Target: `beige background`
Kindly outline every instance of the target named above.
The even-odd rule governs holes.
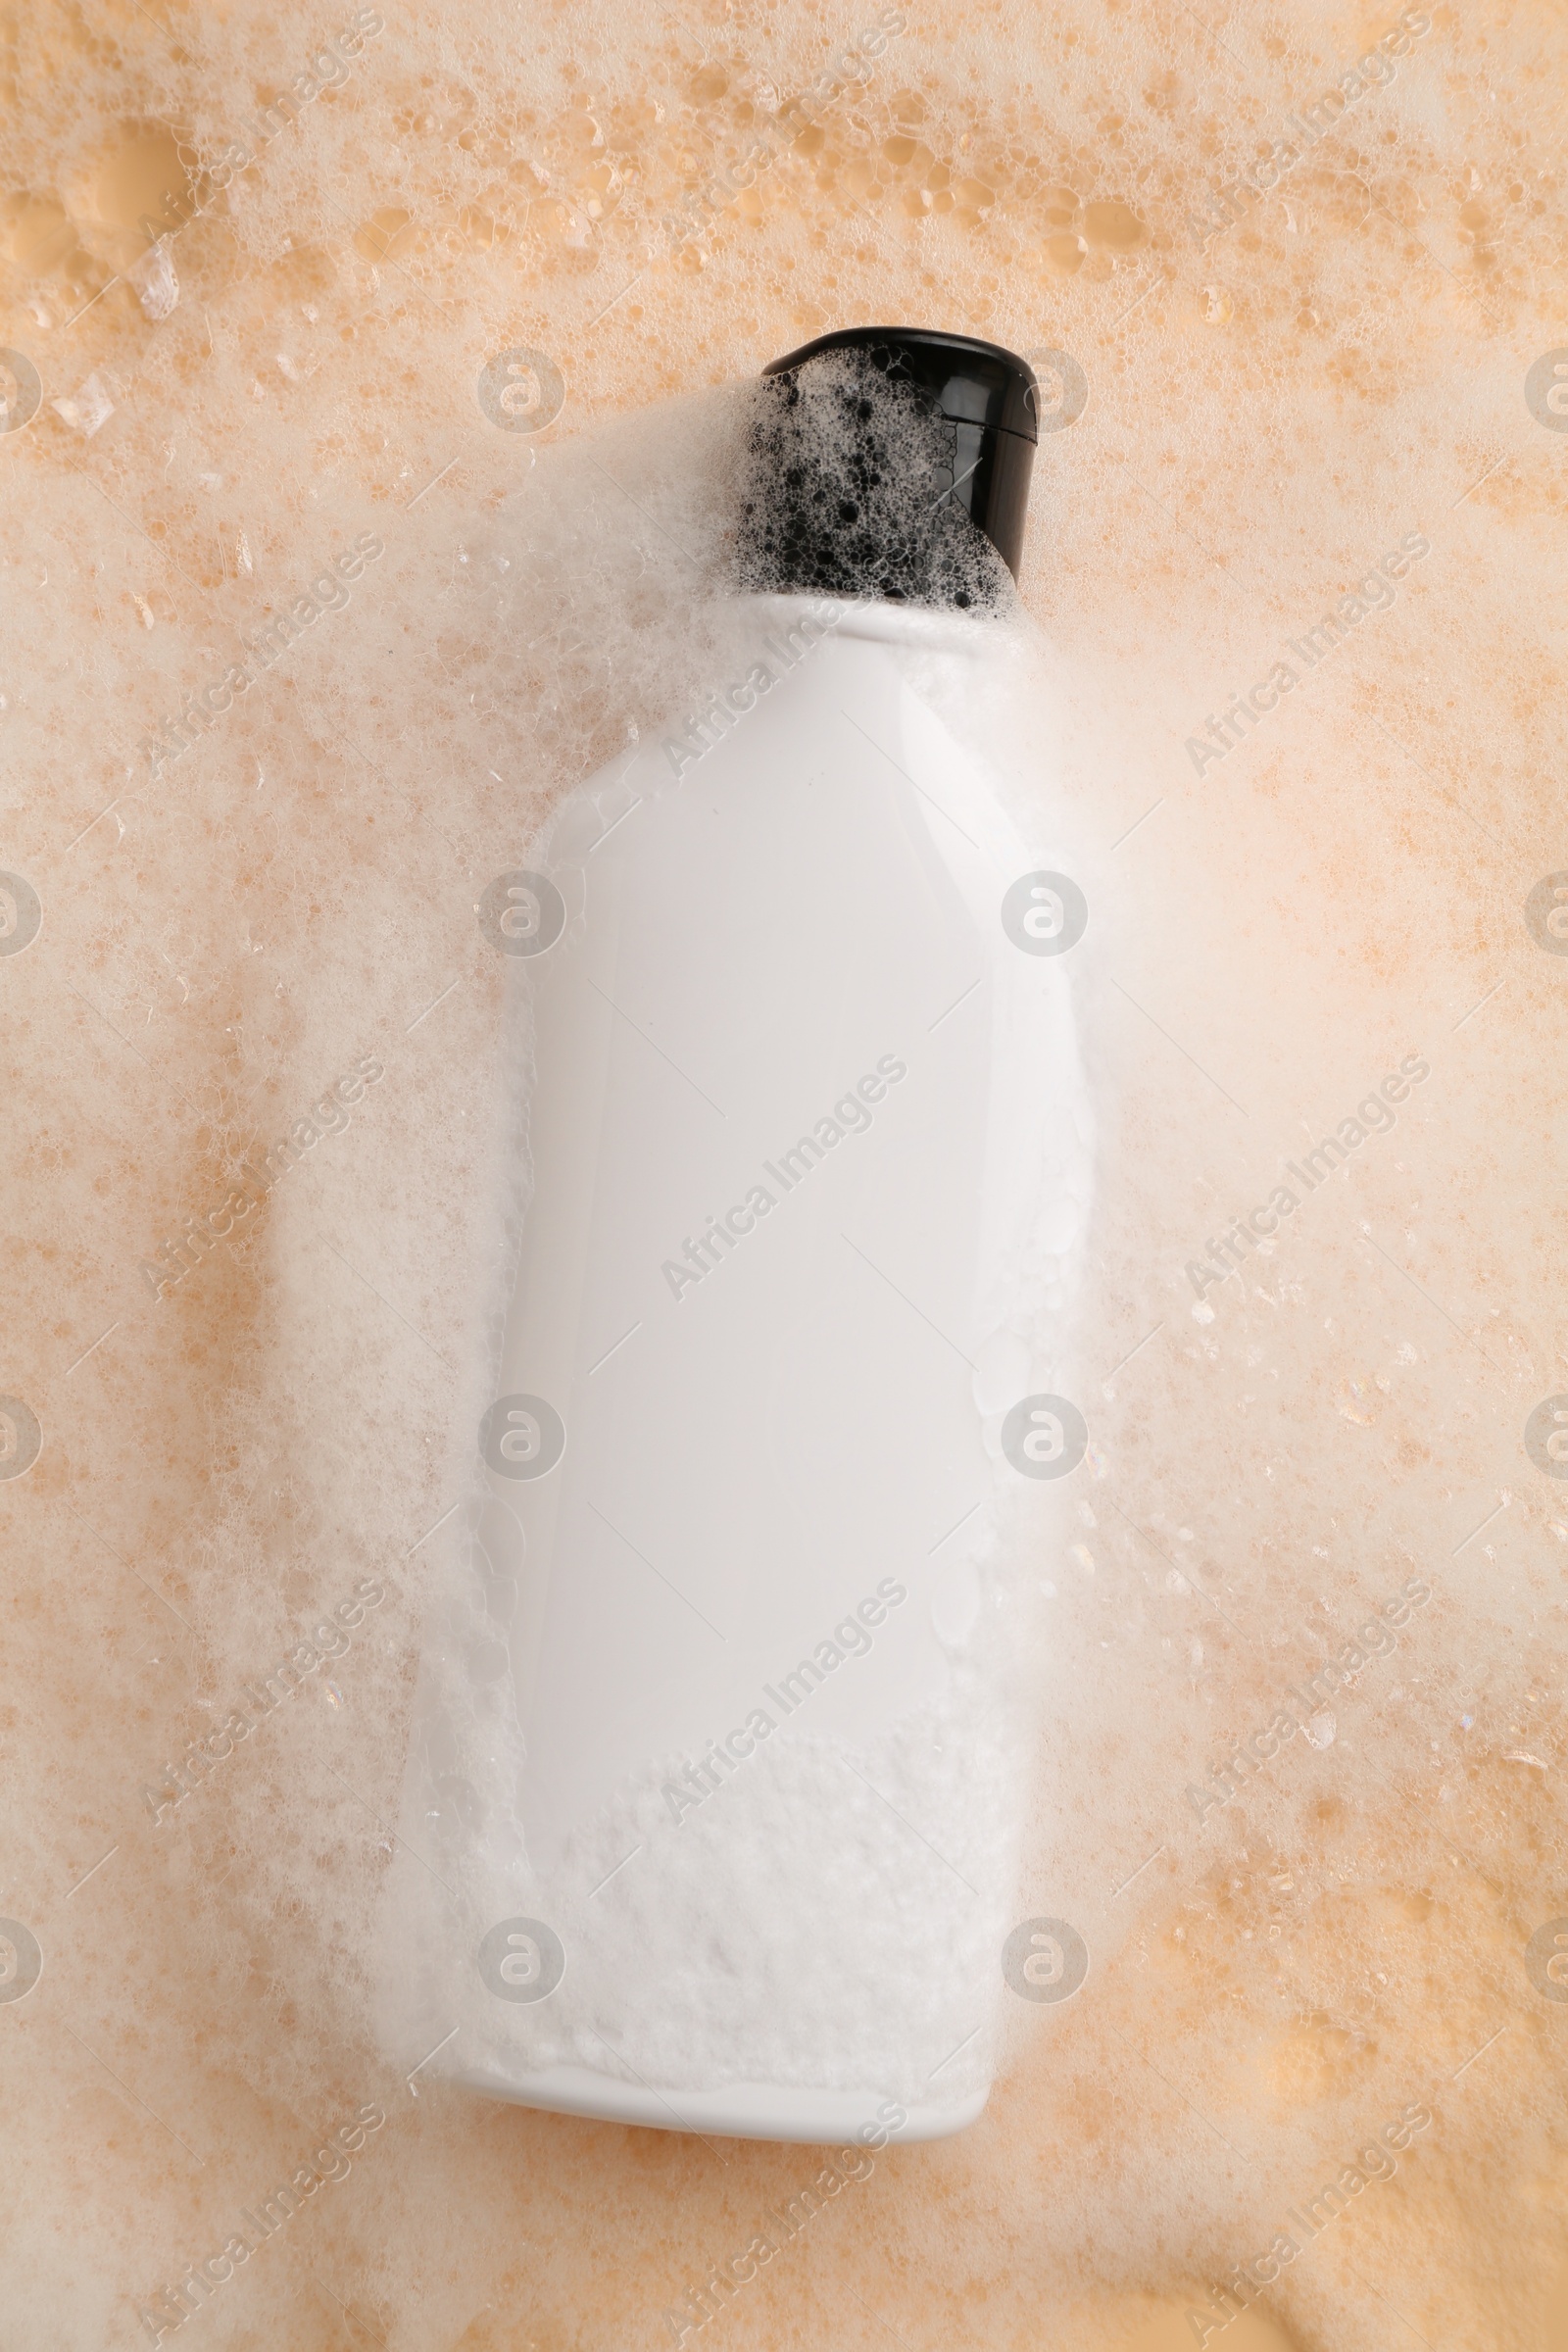
[[[580,440],[649,403],[736,379],[824,327],[878,318],[943,325],[1077,362],[1088,405],[1041,442],[1024,592],[1056,672],[1063,731],[1035,783],[1070,808],[1094,914],[1082,1002],[1105,1135],[1083,1355],[1095,1446],[1073,1544],[1032,1564],[1054,1613],[1036,1822],[1020,1911],[1071,1918],[1093,1957],[1073,2001],[1012,2018],[1012,2072],[969,2134],[883,2156],[688,2345],[1163,2347],[1199,2340],[1184,2315],[1408,2104],[1434,2120],[1222,2336],[1226,2348],[1557,2348],[1568,2342],[1564,2008],[1526,1970],[1528,1938],[1568,1910],[1562,1809],[1566,1491],[1525,1454],[1526,1416],[1568,1381],[1560,1223],[1564,961],[1526,927],[1526,896],[1568,861],[1561,742],[1564,435],[1525,379],[1567,337],[1560,16],[1447,7],[1272,192],[1204,242],[1191,222],[1396,21],[1395,10],[927,6],[771,136],[772,166],[728,197],[712,177],[876,22],[876,10],[403,7],[270,138],[252,125],[354,14],[38,0],[4,17],[4,391],[2,866],[38,894],[42,930],[0,964],[7,1096],[0,1387],[42,1425],[37,1462],[0,1487],[5,1642],[0,1911],[38,1939],[42,1977],[3,2004],[5,2341],[28,2352],[150,2341],[136,2314],[360,2104],[387,2115],[363,2151],[179,2330],[213,2345],[624,2352],[672,2340],[662,2315],[811,2177],[810,2153],[570,2124],[392,2076],[366,2025],[367,1943],[395,1810],[425,1533],[447,1507],[435,1463],[468,1142],[495,999],[471,908],[554,790],[664,710],[654,671],[612,660],[632,572],[555,594],[543,541],[514,642],[488,639],[462,566],[526,535]],[[280,1261],[272,1210],[156,1298],[139,1269],[360,1054],[387,1076],[289,1184],[314,1254]],[[1196,1301],[1185,1264],[1408,1054],[1431,1076],[1240,1277]],[[367,1573],[388,1590],[348,1652],[156,1825],[142,1789]],[[1433,1599],[1235,1803],[1199,1815],[1182,1793],[1408,1578]],[[1186,742],[1409,532],[1431,553],[1243,744],[1197,776]],[[187,754],[152,772],[146,737],[363,532],[385,554]],[[560,415],[496,423],[475,395],[482,368],[521,346],[561,372]],[[630,505],[593,528],[659,562]]]

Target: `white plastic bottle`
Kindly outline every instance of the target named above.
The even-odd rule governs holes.
[[[1005,816],[996,784],[943,717],[992,691],[1012,628],[993,608],[1000,570],[973,518],[1015,564],[1031,452],[1030,371],[1007,355],[958,339],[868,329],[779,362],[781,410],[759,432],[760,497],[777,445],[822,447],[751,538],[745,666],[705,724],[648,745],[571,798],[522,867],[496,877],[479,917],[516,985],[517,1054],[527,1070],[530,1189],[451,1610],[433,1634],[406,1819],[430,1867],[399,1864],[388,2020],[400,2051],[459,2021],[433,2065],[493,2095],[628,2123],[810,2141],[928,2136],[961,2128],[986,2102],[1026,1763],[1007,1677],[1010,1507],[1082,1459],[1084,1422],[1057,1388],[1064,1283],[1089,1205],[1089,1134],[1062,958],[1087,919],[1079,892]],[[896,549],[835,589],[824,548],[843,545],[846,505]],[[931,523],[887,521],[931,514],[930,446],[965,483]]]

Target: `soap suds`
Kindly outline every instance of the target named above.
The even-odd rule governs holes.
[[[73,2348],[146,2341],[135,2306],[204,2257],[340,2117],[382,2103],[374,2159],[322,2190],[179,2331],[241,2344],[431,2343],[484,2352],[661,2341],[659,2314],[798,2184],[798,2155],[535,2118],[384,2066],[369,1992],[444,1480],[437,1434],[466,1403],[450,1314],[502,1246],[459,1217],[492,1164],[497,967],[473,909],[572,785],[721,690],[734,665],[703,616],[724,562],[719,511],[662,483],[733,479],[723,384],[837,325],[903,318],[1071,358],[1088,399],[1039,449],[1021,597],[1044,629],[1087,902],[1081,1021],[1103,1142],[1086,1312],[1084,1520],[1030,1554],[1050,1627],[1051,1712],[1018,1916],[1070,1923],[1091,1962],[1070,2000],[1015,2005],[1013,2066],[980,2127],[942,2149],[889,2153],[703,2333],[768,2345],[944,2334],[1153,2352],[1403,2102],[1430,2104],[1434,2126],[1220,2337],[1227,2352],[1418,2334],[1471,2352],[1552,2340],[1563,2325],[1560,2017],[1524,1956],[1568,1904],[1561,1833],[1563,1507],[1521,1432],[1563,1385],[1551,1149],[1561,967],[1522,911],[1562,863],[1551,610],[1563,443],[1524,385],[1560,343],[1565,238],[1550,31],[1439,9],[1397,73],[1200,256],[1184,225],[1396,19],[1209,25],[1134,6],[917,21],[838,68],[879,11],[539,22],[390,12],[340,86],[269,114],[353,14],[26,13],[2,26],[6,605],[2,868],[37,894],[40,927],[1,962],[10,1060],[5,1391],[37,1417],[38,1458],[5,1480],[8,1803],[0,1909],[37,1938],[40,1975],[6,2002],[14,2328]],[[1419,1114],[1313,1196],[1314,1227],[1258,1251],[1213,1324],[1193,1320],[1189,1252],[1412,1047],[1433,1062]],[[137,1268],[364,1054],[387,1079],[279,1188],[311,1230],[285,1288],[256,1242],[223,1241],[161,1302]],[[1181,746],[1386,545],[1417,526],[1433,544],[1407,591],[1200,783]],[[141,740],[360,532],[385,539],[370,590],[304,638],[172,770],[151,776]],[[1335,1696],[1333,1741],[1293,1738],[1220,1819],[1184,1795],[1410,1575],[1435,1587],[1420,1628]],[[140,1791],[354,1586],[387,1575],[374,1622],[159,1825]],[[561,371],[564,405],[535,434],[497,426],[476,393],[486,367],[525,347]],[[806,92],[805,124],[747,187],[742,148]],[[171,242],[159,318],[137,284],[157,233]],[[1009,728],[977,710],[956,731],[1004,754]],[[256,159],[217,187],[231,140]]]

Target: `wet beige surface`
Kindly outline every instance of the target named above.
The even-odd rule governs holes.
[[[1563,549],[1568,422],[1561,22],[1546,10],[846,9],[219,11],[38,2],[4,17],[1,987],[7,1097],[0,1447],[5,1788],[0,1864],[6,2340],[35,2352],[150,2342],[523,2352],[689,2344],[1349,2352],[1368,2343],[1544,2352],[1568,2344],[1563,1596],[1568,1506],[1549,1401],[1568,1386],[1563,1249]],[[970,330],[1035,355],[1056,425],[1041,442],[1024,593],[1056,665],[1064,731],[1041,777],[1071,808],[1093,914],[1083,1017],[1105,1131],[1081,1383],[1094,1440],[1073,1544],[1032,1564],[1054,1611],[1034,1834],[1018,1913],[1071,1921],[1091,1955],[1073,1999],[1011,2012],[1009,2075],[967,2135],[879,2155],[719,2305],[706,2287],[816,2175],[814,2152],[635,2132],[502,2109],[386,2068],[366,2022],[374,1895],[394,1820],[426,1532],[444,1512],[436,1446],[478,1080],[495,1002],[472,904],[555,789],[664,710],[651,682],[536,584],[519,646],[485,641],[461,567],[571,442],[653,401],[735,379],[820,329],[876,318]],[[347,1125],[326,1112],[282,1210],[225,1211],[244,1160],[371,1061]],[[243,1688],[338,1607],[363,1613],[284,1712],[223,1748]],[[300,2209],[228,2277],[221,2249],[290,2175]],[[243,651],[279,611],[300,630],[271,660]],[[1330,1137],[1342,1163],[1311,1184],[1286,1172]]]

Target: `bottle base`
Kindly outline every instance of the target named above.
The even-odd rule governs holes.
[[[558,2113],[673,2132],[823,2145],[854,2142],[888,2101],[878,2091],[818,2089],[801,2086],[738,2083],[714,2090],[660,2089],[626,2082],[583,2067],[558,2066],[514,2079],[481,2069],[463,2070],[451,2078],[484,2095]],[[904,2109],[906,2120],[891,2134],[879,2121],[878,2133],[902,2143],[947,2136],[964,2129],[981,2115],[989,2095],[989,2085],[958,2101],[923,2102]]]

